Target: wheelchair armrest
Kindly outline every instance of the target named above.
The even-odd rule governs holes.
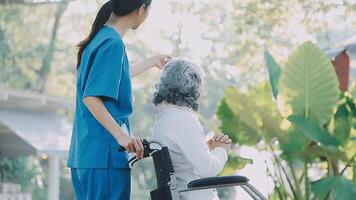
[[[249,179],[243,176],[223,176],[221,177],[214,177],[204,178],[192,181],[189,183],[188,184],[188,189],[191,190],[197,190],[215,188],[226,187],[242,185],[248,183]]]
[[[189,183],[187,188],[180,190],[178,190],[179,193],[188,192],[196,190],[200,190],[218,188],[236,186],[240,186],[255,200],[267,200],[267,198],[262,195],[255,187],[248,183],[249,181],[250,180],[246,177],[242,176],[225,176],[221,177],[213,177],[200,179],[192,181]]]

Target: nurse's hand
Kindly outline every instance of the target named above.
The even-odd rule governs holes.
[[[118,139],[118,143],[122,146],[130,153],[135,153],[137,158],[140,159],[144,157],[144,149],[143,145],[141,141],[138,137],[130,136],[124,134]]]
[[[168,55],[159,55],[155,56],[149,59],[151,59],[153,63],[153,66],[155,66],[160,69],[163,69],[168,62],[172,59],[172,57]]]
[[[149,69],[153,67],[156,67],[160,69],[163,69],[168,62],[172,59],[172,57],[168,55],[156,55],[158,56],[151,57],[141,62],[134,64],[131,65],[131,77],[134,77]]]

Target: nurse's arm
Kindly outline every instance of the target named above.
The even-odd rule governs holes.
[[[134,64],[131,65],[131,77],[134,77],[153,67],[157,67],[160,69],[162,69],[171,59],[172,58],[168,55],[159,55],[147,59],[141,62]]]
[[[98,122],[107,129],[110,134],[117,140],[120,145],[130,152],[135,152],[138,157],[141,158],[143,157],[143,146],[139,138],[135,137],[128,136],[121,128],[118,123],[114,120],[112,116],[109,112],[105,106],[103,101],[101,98],[93,96],[88,96],[83,99],[84,103]]]

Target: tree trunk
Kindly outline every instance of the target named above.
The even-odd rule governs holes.
[[[56,42],[58,30],[60,24],[60,20],[68,5],[69,1],[70,0],[65,0],[58,4],[57,10],[55,14],[55,18],[54,23],[52,29],[51,37],[48,46],[47,51],[42,61],[42,65],[38,73],[38,75],[40,78],[40,83],[37,89],[39,92],[43,92],[45,88],[46,83],[48,74],[49,74],[54,55],[54,54],[56,50]]]

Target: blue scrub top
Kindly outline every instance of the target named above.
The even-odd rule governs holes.
[[[75,114],[72,137],[67,166],[71,168],[128,168],[128,156],[127,152],[118,152],[119,145],[115,139],[94,117],[83,102],[83,98],[90,96],[94,96],[99,97],[103,100],[106,107],[116,122],[121,126],[124,122],[130,131],[129,118],[132,113],[132,91],[129,64],[123,41],[117,31],[110,27],[104,26],[96,35],[88,45],[83,52],[80,66],[77,75],[76,109]]]

